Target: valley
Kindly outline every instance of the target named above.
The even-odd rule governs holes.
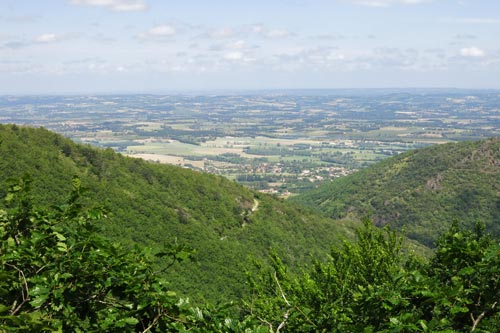
[[[21,1],[3,0],[0,9],[0,333],[496,333],[500,331],[500,48],[500,0],[458,0],[208,1],[98,0]]]
[[[398,154],[287,200],[255,191],[220,176],[125,156],[110,149],[78,144],[47,129],[16,125],[0,125],[0,196],[6,199],[0,206],[0,260],[4,268],[0,284],[0,329],[42,332],[50,330],[105,332],[110,331],[151,332],[269,332],[282,325],[287,331],[378,332],[402,331],[417,332],[465,332],[480,327],[488,331],[498,326],[497,298],[499,257],[498,224],[500,145],[498,138],[434,145]]]
[[[298,268],[302,263],[311,262],[312,258],[324,258],[329,247],[342,239],[351,239],[357,221],[346,220],[338,221],[324,217],[275,197],[254,191],[220,176],[197,172],[176,166],[153,163],[119,154],[109,148],[105,149],[79,144],[47,130],[14,125],[0,125],[0,199],[8,197],[9,189],[27,177],[30,189],[29,197],[35,207],[53,207],[64,202],[71,190],[74,177],[78,177],[82,187],[81,206],[87,208],[98,207],[110,213],[105,223],[98,223],[99,233],[129,249],[140,247],[154,253],[180,252],[178,260],[193,258],[192,262],[173,264],[161,257],[154,259],[154,269],[167,276],[172,290],[196,302],[209,301],[214,304],[223,301],[238,300],[249,293],[244,272],[253,270],[253,260],[267,265],[270,248],[275,250],[287,262]],[[4,200],[0,200],[0,212],[10,204]]]
[[[126,155],[224,176],[260,191],[287,197],[312,189],[335,178],[342,177],[385,158],[413,149],[439,143],[487,138],[500,135],[500,92],[491,90],[423,89],[387,89],[301,90],[249,92],[226,92],[195,94],[147,95],[7,96],[0,96],[0,118],[2,122],[42,126],[80,142],[113,149]]]

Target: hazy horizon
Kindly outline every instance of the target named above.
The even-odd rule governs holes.
[[[277,88],[271,89],[229,89],[181,90],[149,91],[102,91],[98,92],[88,91],[67,92],[63,91],[35,93],[24,92],[0,94],[0,97],[27,97],[31,96],[36,97],[81,96],[125,96],[130,95],[177,96],[200,96],[219,95],[217,96],[230,95],[255,95],[306,95],[317,96],[326,95],[349,96],[378,95],[402,93],[415,94],[439,94],[448,93],[452,94],[483,93],[500,93],[500,89],[478,88],[461,88],[445,87],[441,88],[425,87],[416,87],[414,88],[305,88],[281,89]]]

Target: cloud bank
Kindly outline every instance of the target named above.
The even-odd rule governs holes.
[[[143,11],[148,8],[145,2],[141,0],[70,0],[70,3],[74,5],[81,5],[90,6],[103,7],[109,9],[113,11],[125,12],[138,11]]]

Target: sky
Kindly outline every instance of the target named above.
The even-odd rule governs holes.
[[[387,88],[447,88],[500,89],[500,0],[181,0],[0,0],[0,94],[135,93],[158,93],[192,91],[286,89]]]

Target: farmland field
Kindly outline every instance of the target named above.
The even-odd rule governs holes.
[[[168,163],[226,176],[258,190],[285,196],[296,194],[337,177],[341,177],[381,159],[418,147],[453,141],[478,139],[500,135],[500,92],[481,90],[432,90],[355,90],[260,92],[220,94],[180,95],[10,96],[0,96],[0,118],[2,122],[46,127],[80,142],[113,149],[124,154],[162,163]]]

